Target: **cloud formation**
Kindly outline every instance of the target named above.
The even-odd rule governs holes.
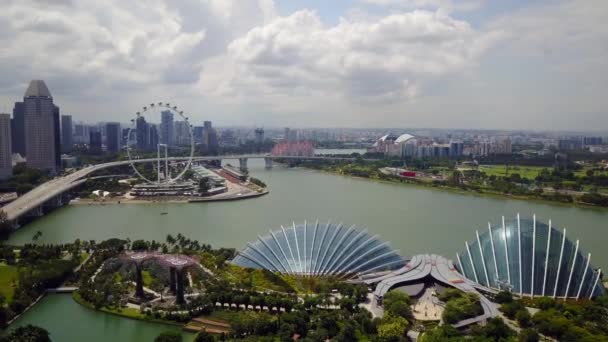
[[[509,128],[533,126],[556,128],[608,128],[602,121],[608,99],[603,95],[608,88],[607,30],[608,2],[601,0],[577,1],[565,0],[512,6],[481,0],[349,0],[350,8],[344,12],[332,11],[332,2],[319,9],[300,9],[282,13],[272,0],[57,0],[4,0],[0,18],[0,110],[9,110],[24,92],[30,79],[45,79],[64,111],[74,115],[76,120],[129,120],[123,116],[149,101],[169,101],[191,109],[195,123],[209,118],[223,124],[244,124],[324,126],[354,126],[495,127]]]
[[[305,9],[286,17],[280,17],[263,26],[252,29],[244,36],[232,42],[228,48],[228,54],[235,63],[239,73],[234,81],[234,89],[252,93],[257,89],[266,92],[310,95],[319,92],[324,93],[329,92],[342,96],[351,101],[368,100],[398,100],[411,99],[418,95],[426,79],[445,76],[474,65],[481,54],[496,42],[500,32],[477,32],[467,23],[437,12],[419,11],[406,12],[367,20],[341,19],[338,25],[328,27],[323,24],[317,13]]]

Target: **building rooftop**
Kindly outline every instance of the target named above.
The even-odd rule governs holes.
[[[527,296],[547,296],[565,298],[589,298],[604,294],[604,289],[601,281],[602,271],[590,265],[591,255],[583,252],[578,240],[573,241],[566,238],[566,229],[556,230],[550,220],[548,224],[538,221],[535,216],[531,219],[520,219],[518,214],[515,219],[503,219],[498,225],[489,223],[486,231],[479,231],[473,240],[465,243],[465,250],[457,255],[459,269],[465,277],[484,287],[495,290],[509,290],[516,294]]]
[[[406,261],[385,242],[380,241],[377,236],[370,236],[366,230],[357,231],[354,226],[347,227],[342,224],[335,224],[331,223],[321,224],[317,221],[314,225],[306,223],[292,226],[275,231],[271,231],[269,235],[259,236],[258,240],[248,243],[246,248],[235,257],[232,263],[243,267],[260,268],[285,273],[306,276],[337,276],[350,278],[376,272],[388,271],[405,266]]]
[[[45,97],[52,98],[52,96],[48,88],[43,80],[32,80],[29,85],[26,91],[24,96],[25,98],[30,97]]]

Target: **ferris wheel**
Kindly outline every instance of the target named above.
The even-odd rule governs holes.
[[[127,142],[125,148],[131,166],[138,177],[151,184],[167,184],[174,183],[181,179],[192,164],[194,154],[195,146],[192,126],[182,110],[178,110],[178,106],[173,106],[169,103],[159,102],[155,104],[153,103],[142,107],[141,111],[136,112],[136,117],[131,120],[131,124],[127,132]],[[151,133],[150,127],[157,127],[146,121],[146,116],[151,117],[155,115],[166,114],[166,111],[170,113],[172,118],[178,118],[181,122],[181,127],[185,128],[187,134],[186,141],[181,141],[180,148],[188,153],[183,160],[185,163],[175,176],[172,176],[169,167],[169,149],[173,142],[167,141],[160,141],[160,136],[157,129],[153,130],[157,134],[155,139],[150,137]],[[155,180],[145,176],[136,166],[138,160],[145,157],[141,156],[145,153],[149,153],[157,151],[156,158],[157,167],[156,170],[157,176]],[[164,177],[161,177],[161,153],[164,148]],[[143,133],[143,128],[145,128],[146,133]],[[169,129],[173,132],[173,126]],[[137,130],[139,125],[140,131]]]

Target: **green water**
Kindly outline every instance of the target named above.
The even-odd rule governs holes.
[[[174,331],[181,332],[181,327],[137,321],[99,312],[85,308],[76,303],[69,294],[57,294],[47,296],[13,324],[10,329],[23,325],[32,324],[40,326],[49,331],[52,341],[62,342],[67,341],[108,342],[153,341],[158,334],[165,331]],[[183,332],[184,342],[192,341],[195,335]]]
[[[44,233],[38,242],[68,242],[77,238],[98,241],[112,237],[165,240],[166,235],[181,233],[188,237],[219,247],[231,247],[242,248],[246,243],[271,229],[305,220],[334,220],[364,228],[390,242],[406,256],[426,252],[439,253],[455,260],[455,253],[464,250],[464,241],[475,239],[475,229],[487,229],[487,221],[499,222],[501,215],[513,216],[520,212],[524,217],[536,213],[541,220],[553,219],[554,226],[568,228],[568,237],[580,240],[582,250],[592,253],[592,265],[606,269],[608,265],[608,211],[572,207],[543,203],[453,193],[421,187],[386,184],[326,174],[306,169],[290,169],[277,165],[271,170],[264,170],[263,161],[250,160],[251,174],[269,184],[270,194],[257,199],[229,202],[186,204],[75,205],[62,208],[22,228],[12,236],[10,242],[18,244],[29,242],[37,230]],[[68,328],[99,334],[119,334],[103,340],[119,341],[133,340],[134,332],[145,332],[146,336],[156,335],[159,328],[151,325],[92,312],[81,315],[82,309],[62,297],[53,297],[24,316],[24,320],[40,324],[58,335]],[[68,336],[58,341],[79,341]],[[73,315],[75,324],[68,324]]]
[[[608,266],[608,251],[605,247],[608,240],[608,210],[595,210],[535,202],[454,193],[414,186],[387,184],[332,175],[305,169],[290,169],[277,165],[271,170],[264,170],[263,161],[250,161],[252,174],[266,182],[270,189],[270,194],[256,199],[228,202],[180,204],[73,205],[62,208],[23,227],[11,237],[10,242],[18,244],[29,242],[37,230],[43,232],[39,242],[68,242],[77,238],[98,241],[112,237],[165,240],[167,234],[181,233],[188,237],[219,247],[244,247],[246,243],[271,229],[305,220],[338,221],[364,228],[390,242],[406,256],[423,252],[436,252],[455,259],[455,253],[464,249],[464,241],[474,239],[476,229],[486,229],[488,221],[499,222],[501,215],[513,216],[520,212],[523,217],[536,213],[541,220],[553,219],[553,226],[568,228],[568,237],[581,240],[581,248],[592,253],[592,262],[597,266]]]

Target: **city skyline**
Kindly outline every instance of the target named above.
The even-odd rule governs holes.
[[[261,1],[229,2],[202,4],[157,2],[128,6],[114,2],[97,8],[78,3],[9,2],[1,18],[9,24],[7,34],[2,36],[4,56],[1,69],[6,76],[0,87],[0,111],[7,112],[31,79],[44,79],[65,113],[88,123],[103,114],[106,121],[126,122],[142,104],[161,97],[185,107],[193,123],[211,120],[218,126],[311,127],[404,127],[602,131],[608,130],[605,118],[606,65],[599,42],[607,38],[602,21],[608,11],[608,5],[600,1],[576,2],[568,1],[534,4],[519,1],[499,4],[482,1],[430,1],[356,0],[337,3]],[[122,14],[109,23],[104,17],[106,11]],[[28,54],[30,44],[37,44],[37,54]]]

